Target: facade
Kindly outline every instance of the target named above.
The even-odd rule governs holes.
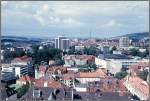
[[[70,40],[68,39],[62,39],[62,46],[63,46],[62,50],[64,51],[68,51],[69,49],[70,44]]]
[[[19,57],[14,59],[14,60],[11,61],[11,65],[15,68],[17,75],[22,75],[22,74],[26,74],[25,72],[27,72],[27,74],[32,75],[34,74],[34,69],[32,64],[32,58],[31,57],[27,57],[27,56]],[[19,70],[21,72],[22,71],[22,73],[19,73]],[[22,70],[24,70],[22,71]],[[21,68],[22,68],[22,69]],[[24,72],[23,72],[24,71]]]
[[[75,50],[80,51],[82,51],[84,48],[85,47],[81,45],[79,46],[75,46]]]
[[[100,68],[104,68],[108,70],[109,70],[110,73],[115,74],[118,72],[121,72],[119,71],[123,68],[127,69],[125,68],[130,68],[131,65],[142,62],[148,62],[148,60],[140,60],[129,58],[125,56],[119,54],[117,55],[114,56],[114,55],[109,56],[111,55],[100,57],[96,57],[95,60],[95,64]]]
[[[123,48],[128,48],[129,46],[130,41],[128,37],[121,37],[119,40],[119,47],[125,49]]]
[[[2,73],[1,77],[2,75],[2,80],[8,82],[6,81],[14,80],[16,78],[15,75],[15,68],[14,68],[9,64],[2,64],[2,68],[1,75]]]
[[[28,75],[28,67],[23,65],[22,66],[20,65],[14,65],[15,71],[15,75],[16,77],[20,77],[26,75]]]
[[[95,57],[92,55],[66,55],[68,56],[64,56],[63,58],[65,62],[64,66],[69,67],[82,66],[82,65],[91,64],[95,63]]]
[[[57,36],[59,37],[55,38],[55,48],[60,49],[64,51],[67,51],[69,48],[70,44],[70,40],[63,36]]]

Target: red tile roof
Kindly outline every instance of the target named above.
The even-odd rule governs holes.
[[[39,66],[39,71],[45,73],[46,69],[46,66],[42,65]]]
[[[135,76],[130,76],[129,79],[128,83],[133,86],[138,90],[144,94],[144,95],[148,96],[149,94],[149,86],[147,82],[138,77],[139,76],[133,75]],[[127,81],[128,76],[127,75],[124,79],[124,81]]]
[[[34,78],[31,77],[27,75],[21,77],[16,81],[24,81],[22,82],[30,81],[28,82],[34,81]]]
[[[35,87],[44,87],[44,83],[47,83],[47,87],[54,88],[69,88],[67,86],[63,84],[58,81],[56,81],[52,79],[48,78],[50,79],[44,79],[46,78],[42,77],[41,78],[36,80],[34,86]]]
[[[73,60],[77,59],[84,60],[94,60],[95,58],[95,56],[91,55],[68,55],[63,57],[65,58],[63,59],[68,60]]]
[[[81,78],[95,78],[106,77],[107,76],[103,70],[101,69],[97,69],[96,71],[92,72],[80,72],[76,74],[76,77]]]
[[[22,57],[18,57],[13,60],[16,61],[23,61],[28,62],[26,61],[31,61],[33,59],[31,57],[23,56]]]

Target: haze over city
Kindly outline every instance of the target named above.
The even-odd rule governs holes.
[[[5,1],[2,1],[2,6],[1,10],[2,18],[2,35],[20,36],[37,37],[55,37],[59,35],[64,35],[68,37],[89,37],[91,32],[91,37],[103,38],[107,37],[120,36],[120,35],[133,33],[140,32],[148,32],[149,30],[149,15],[149,10],[148,1],[141,2],[139,1],[103,1],[73,1],[69,2],[53,1],[46,2],[36,1],[30,2],[32,1],[13,1],[9,2]]]

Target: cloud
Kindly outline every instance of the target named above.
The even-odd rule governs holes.
[[[124,25],[120,23],[118,23],[118,22],[114,20],[111,20],[105,24],[101,25],[101,27],[122,27]]]
[[[127,30],[130,32],[147,31],[149,26],[149,8],[148,1],[94,1],[83,1],[85,2],[79,1],[48,1],[44,2],[40,1],[5,1],[7,2],[2,1],[2,27],[6,29],[2,29],[3,32],[7,32],[7,28],[15,29],[14,32],[19,30],[20,27],[25,28],[29,28],[25,30],[31,33],[35,31],[30,29],[36,29],[40,32],[39,30],[43,31],[43,28],[48,33],[53,30],[53,32],[59,32],[66,33],[67,31],[71,34],[80,33],[88,33],[87,29],[91,29],[96,31],[95,32],[101,31],[99,32],[104,33],[110,30],[112,34],[113,33],[123,33]],[[116,30],[113,29],[116,28]]]

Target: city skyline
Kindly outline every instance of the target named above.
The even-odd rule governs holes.
[[[83,1],[85,2],[80,1],[62,2],[58,1],[56,2],[52,1],[46,2],[39,2],[41,1],[35,2],[36,1],[31,2],[23,1],[25,2],[11,1],[3,1],[2,4],[2,35],[4,36],[9,35],[13,36],[46,37],[55,37],[60,35],[64,35],[68,37],[88,37],[105,38],[127,34],[139,32],[148,32],[149,30],[149,18],[148,20],[149,10],[148,1],[127,1],[129,2],[121,1]]]

